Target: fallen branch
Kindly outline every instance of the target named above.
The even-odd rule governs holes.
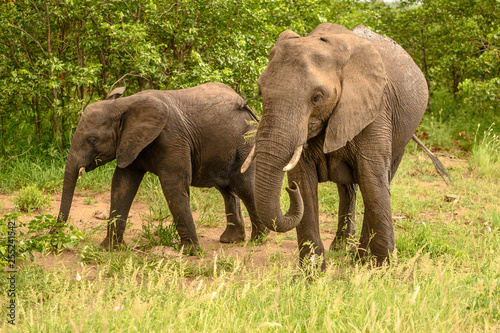
[[[2,170],[9,161],[13,159],[21,156],[25,154],[30,150],[31,150],[33,146],[32,145],[29,149],[22,153],[14,156],[12,156],[8,159],[7,160],[0,168],[0,172]]]

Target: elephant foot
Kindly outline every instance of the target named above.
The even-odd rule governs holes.
[[[51,235],[57,233],[60,229],[61,231],[61,227],[53,227],[55,228],[51,228],[48,233],[51,234]]]
[[[270,230],[262,226],[261,228],[252,227],[251,241],[258,241],[264,239],[270,232]]]
[[[325,271],[326,267],[326,262],[324,256],[324,254],[318,254],[312,253],[308,256],[302,257],[299,260],[299,266],[304,273],[306,273],[306,275],[311,276],[315,275],[318,273]]]
[[[354,236],[348,236],[348,237],[336,235],[329,248],[330,251],[336,251],[345,250],[348,246],[347,251],[353,254],[357,253],[357,245],[354,239]]]
[[[115,250],[119,249],[121,247],[125,247],[126,245],[124,241],[122,239],[121,241],[115,238],[111,238],[107,237],[101,242],[100,247],[108,251]]]
[[[187,242],[182,241],[182,247],[181,249],[183,254],[187,256],[194,256],[198,255],[201,251],[202,250],[200,245],[197,243],[193,243],[190,241],[185,241]]]
[[[382,266],[391,264],[398,261],[396,260],[391,260],[391,256],[385,255],[376,255],[363,248],[359,247],[358,247],[354,253],[355,255],[356,260],[358,260],[364,265],[371,262],[374,267],[382,267]]]
[[[220,237],[220,242],[223,243],[233,243],[240,242],[245,240],[245,233],[244,229],[240,229],[233,226],[227,226],[226,229]]]

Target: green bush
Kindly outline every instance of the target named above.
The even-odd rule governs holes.
[[[18,220],[19,214],[15,213],[5,215],[0,221],[1,236],[0,239],[0,266],[3,267],[7,265],[8,261],[8,252],[13,248],[8,245],[15,245],[15,251],[16,261],[23,261],[28,258],[34,260],[33,252],[46,253],[58,253],[66,249],[75,248],[84,237],[83,233],[78,229],[72,226],[65,225],[61,226],[57,223],[57,218],[48,214],[36,216],[28,222]],[[48,231],[57,227],[57,231],[50,233]]]
[[[30,213],[34,211],[41,210],[50,206],[51,197],[45,196],[41,190],[37,186],[33,185],[28,185],[20,190],[17,195],[13,200],[16,207],[19,211],[26,212]]]

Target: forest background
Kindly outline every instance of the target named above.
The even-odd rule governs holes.
[[[12,0],[0,3],[0,149],[2,162],[33,147],[29,154],[37,159],[55,161],[62,166],[80,115],[88,104],[105,98],[112,88],[127,85],[126,96],[145,89],[180,89],[212,81],[223,82],[241,94],[259,115],[261,107],[256,80],[267,64],[269,51],[282,31],[289,28],[301,35],[306,35],[322,22],[332,22],[351,28],[359,24],[392,38],[407,50],[425,74],[430,90],[430,104],[418,135],[436,149],[456,149],[463,153],[471,148],[478,130],[489,128],[498,134],[500,89],[500,0],[466,0],[452,1],[438,0],[385,2],[377,1],[331,0],[321,1],[301,0],[219,1],[215,0],[173,1],[143,0],[136,1],[68,0],[64,1]]]

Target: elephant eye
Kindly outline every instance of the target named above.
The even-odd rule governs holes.
[[[94,137],[90,137],[89,136],[88,141],[90,144],[90,145],[95,146],[97,142],[97,139]]]
[[[322,95],[321,97],[321,94],[317,94],[313,96],[312,101],[314,103],[318,103],[321,99]]]

